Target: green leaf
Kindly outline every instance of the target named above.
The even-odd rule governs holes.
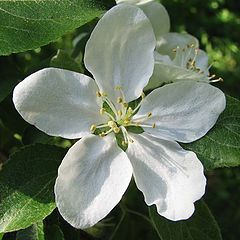
[[[43,227],[44,227],[42,222],[39,222],[25,229],[21,230],[18,231],[16,235],[16,240],[45,240]]]
[[[0,190],[1,194],[0,203],[0,232],[8,232],[26,228],[35,223],[41,221],[53,211],[55,207],[53,189],[58,167],[62,160],[67,150],[54,146],[38,144],[30,146],[24,148],[12,155],[8,161],[3,167],[3,169],[0,173]]]
[[[4,233],[0,233],[0,240],[2,240],[2,239],[4,235]]]
[[[28,145],[36,143],[46,144],[50,144],[49,145],[54,143],[54,137],[52,137],[39,130],[35,127],[31,125],[25,129],[25,130],[23,134],[22,139],[23,144]]]
[[[77,72],[81,72],[80,73],[84,71],[83,69],[66,51],[62,50],[58,50],[57,54],[51,59],[50,66],[53,67],[69,70]]]
[[[17,69],[16,68],[16,64],[13,64],[12,59],[14,58],[8,57],[1,57],[0,60],[0,102],[2,101],[10,94],[14,87],[18,82],[19,81],[16,81],[20,79],[20,75]]]
[[[180,221],[174,222],[175,221],[170,221],[162,217],[156,212],[155,207],[149,208],[149,214],[153,225],[157,233],[158,233],[159,239],[164,240],[222,240],[221,234],[218,226],[215,220],[207,206],[202,200],[196,204],[196,209],[194,215],[189,219],[184,221]]]
[[[45,0],[41,1],[30,1],[24,0],[18,1],[6,0],[4,1],[0,1],[0,55],[10,55],[8,54],[19,52],[37,48],[50,42],[55,40],[64,34],[74,29],[95,18],[100,16],[112,5],[112,1],[86,0],[81,0],[49,1]]]
[[[213,129],[209,131],[209,133],[199,140],[195,142],[188,144],[182,144],[183,147],[196,153],[199,158],[203,163],[206,169],[212,169],[222,167],[232,167],[240,165],[240,101],[232,97],[227,96],[227,105],[225,110],[220,116],[216,124]]]
[[[64,240],[64,236],[62,231],[60,227],[58,225],[54,224],[55,225],[46,226],[45,231],[46,240]]]

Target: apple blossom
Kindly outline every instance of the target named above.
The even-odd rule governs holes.
[[[81,138],[71,147],[60,165],[55,186],[56,204],[63,218],[76,228],[86,228],[92,226],[102,219],[118,204],[127,188],[133,174],[137,187],[143,192],[145,200],[148,205],[156,204],[159,214],[171,220],[188,219],[194,211],[194,202],[202,197],[205,191],[206,180],[204,176],[202,164],[193,152],[184,150],[177,142],[192,142],[204,136],[214,125],[219,115],[225,109],[225,98],[223,93],[218,89],[208,84],[190,81],[184,81],[167,85],[153,91],[148,95],[144,97],[143,90],[152,74],[154,66],[154,51],[156,44],[154,33],[149,20],[139,8],[126,4],[120,4],[107,12],[99,21],[88,41],[85,52],[85,65],[96,81],[85,75],[61,69],[47,68],[34,73],[18,84],[14,90],[13,99],[16,109],[26,121],[50,135],[73,139]],[[131,127],[142,128],[141,134],[131,133]],[[138,104],[132,107],[131,102],[137,99]],[[121,143],[117,140],[119,136],[123,136]]]
[[[126,3],[135,5],[142,9],[151,22],[156,38],[155,65],[153,74],[148,84],[145,88],[145,90],[153,89],[165,83],[168,83],[185,80],[201,81],[209,83],[210,82],[214,82],[222,80],[221,78],[215,78],[215,75],[209,75],[209,71],[208,56],[203,50],[199,49],[199,41],[193,36],[186,33],[169,32],[170,26],[170,20],[167,11],[162,4],[159,3],[154,0],[116,0],[116,4]]]

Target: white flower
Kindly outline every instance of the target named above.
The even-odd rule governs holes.
[[[145,90],[153,89],[165,83],[189,80],[193,81],[214,82],[222,80],[221,78],[216,79],[214,75],[209,75],[208,55],[203,50],[199,49],[199,41],[193,36],[186,33],[181,33],[169,32],[170,26],[170,20],[167,12],[163,5],[153,0],[116,0],[116,4],[125,3],[135,5],[142,9],[151,22],[157,40],[155,52],[155,65],[153,74],[148,84],[145,88]]]
[[[33,74],[17,85],[14,91],[13,100],[16,108],[24,119],[50,135],[74,139],[81,138],[69,150],[59,168],[55,187],[56,203],[61,214],[70,224],[77,228],[86,228],[93,225],[105,217],[119,202],[128,186],[133,174],[138,188],[143,192],[146,203],[150,205],[155,204],[160,215],[172,220],[188,219],[194,211],[194,202],[204,194],[206,181],[203,172],[203,166],[194,153],[183,149],[176,141],[185,142],[195,141],[205,135],[215,123],[219,115],[225,107],[225,98],[222,92],[216,88],[204,83],[184,82],[169,84],[154,91],[144,98],[142,91],[146,85],[152,73],[154,65],[154,58],[155,38],[150,22],[138,7],[122,4],[109,10],[98,23],[87,44],[85,54],[85,65],[92,74],[96,81],[85,75],[65,70],[50,68],[44,69]],[[141,126],[145,131],[141,134],[135,134],[129,131],[129,126]],[[137,98],[141,99],[137,107],[131,108],[128,103]],[[117,144],[116,137],[123,136],[120,146],[127,148],[124,152]],[[91,133],[100,132],[99,136]]]

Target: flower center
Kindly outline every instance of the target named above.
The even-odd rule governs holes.
[[[197,65],[197,61],[201,56],[199,55],[201,50],[198,49],[200,48],[196,48],[194,44],[190,44],[192,45],[187,45],[187,47],[186,48],[182,48],[178,47],[175,49],[172,50],[176,53],[174,60],[173,58],[173,60],[174,64],[183,68],[185,68],[188,70],[201,75],[206,77],[206,81],[213,82],[223,81],[223,79],[221,78],[216,78],[216,75],[208,75],[208,72],[212,65],[210,65],[204,69],[202,66],[202,68],[198,66]]]
[[[140,133],[144,132],[141,126],[143,126],[143,121],[151,117],[153,113],[149,112],[147,115],[137,119],[133,120],[133,116],[137,113],[140,107],[145,96],[143,92],[140,98],[131,103],[127,103],[123,92],[121,86],[116,86],[114,90],[118,92],[118,96],[114,104],[108,97],[106,93],[97,91],[96,95],[101,101],[100,115],[106,115],[108,119],[106,123],[98,125],[94,124],[91,126],[90,131],[95,134],[101,137],[105,137],[110,133],[114,133],[119,146],[124,150],[126,150],[129,143],[134,143],[130,136],[128,132]],[[157,124],[153,124],[152,127],[155,128]]]

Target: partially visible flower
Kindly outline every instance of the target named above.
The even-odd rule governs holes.
[[[13,95],[13,100],[16,108],[24,119],[50,135],[73,139],[82,138],[71,147],[60,165],[55,186],[56,203],[60,213],[70,224],[77,228],[85,228],[90,227],[106,216],[116,205],[121,199],[133,175],[137,186],[143,192],[145,200],[148,205],[155,204],[160,215],[172,220],[188,219],[194,211],[194,202],[202,197],[205,191],[206,180],[204,176],[202,164],[193,152],[184,150],[177,142],[192,142],[204,136],[215,123],[219,115],[225,107],[225,98],[223,93],[218,89],[207,84],[194,82],[183,82],[170,84],[155,90],[144,98],[143,89],[147,84],[154,67],[154,49],[156,45],[154,34],[149,20],[139,8],[125,4],[121,4],[108,11],[98,23],[91,36],[86,46],[85,61],[86,68],[91,72],[96,81],[85,75],[65,70],[50,68],[44,69],[31,75],[16,86]],[[131,132],[131,127],[140,128],[145,131],[138,135]],[[137,99],[139,103],[132,108],[130,102]]]
[[[145,88],[145,90],[153,89],[160,86],[164,83],[168,83],[186,80],[199,81],[210,83],[222,80],[221,78],[215,78],[215,75],[209,75],[209,70],[208,55],[203,50],[199,49],[199,41],[193,36],[186,33],[181,33],[169,32],[170,26],[170,20],[167,12],[163,5],[153,0],[116,0],[117,5],[124,2],[135,5],[141,8],[149,19],[153,27],[156,39],[157,39],[155,55],[155,65],[153,74],[148,84]]]

